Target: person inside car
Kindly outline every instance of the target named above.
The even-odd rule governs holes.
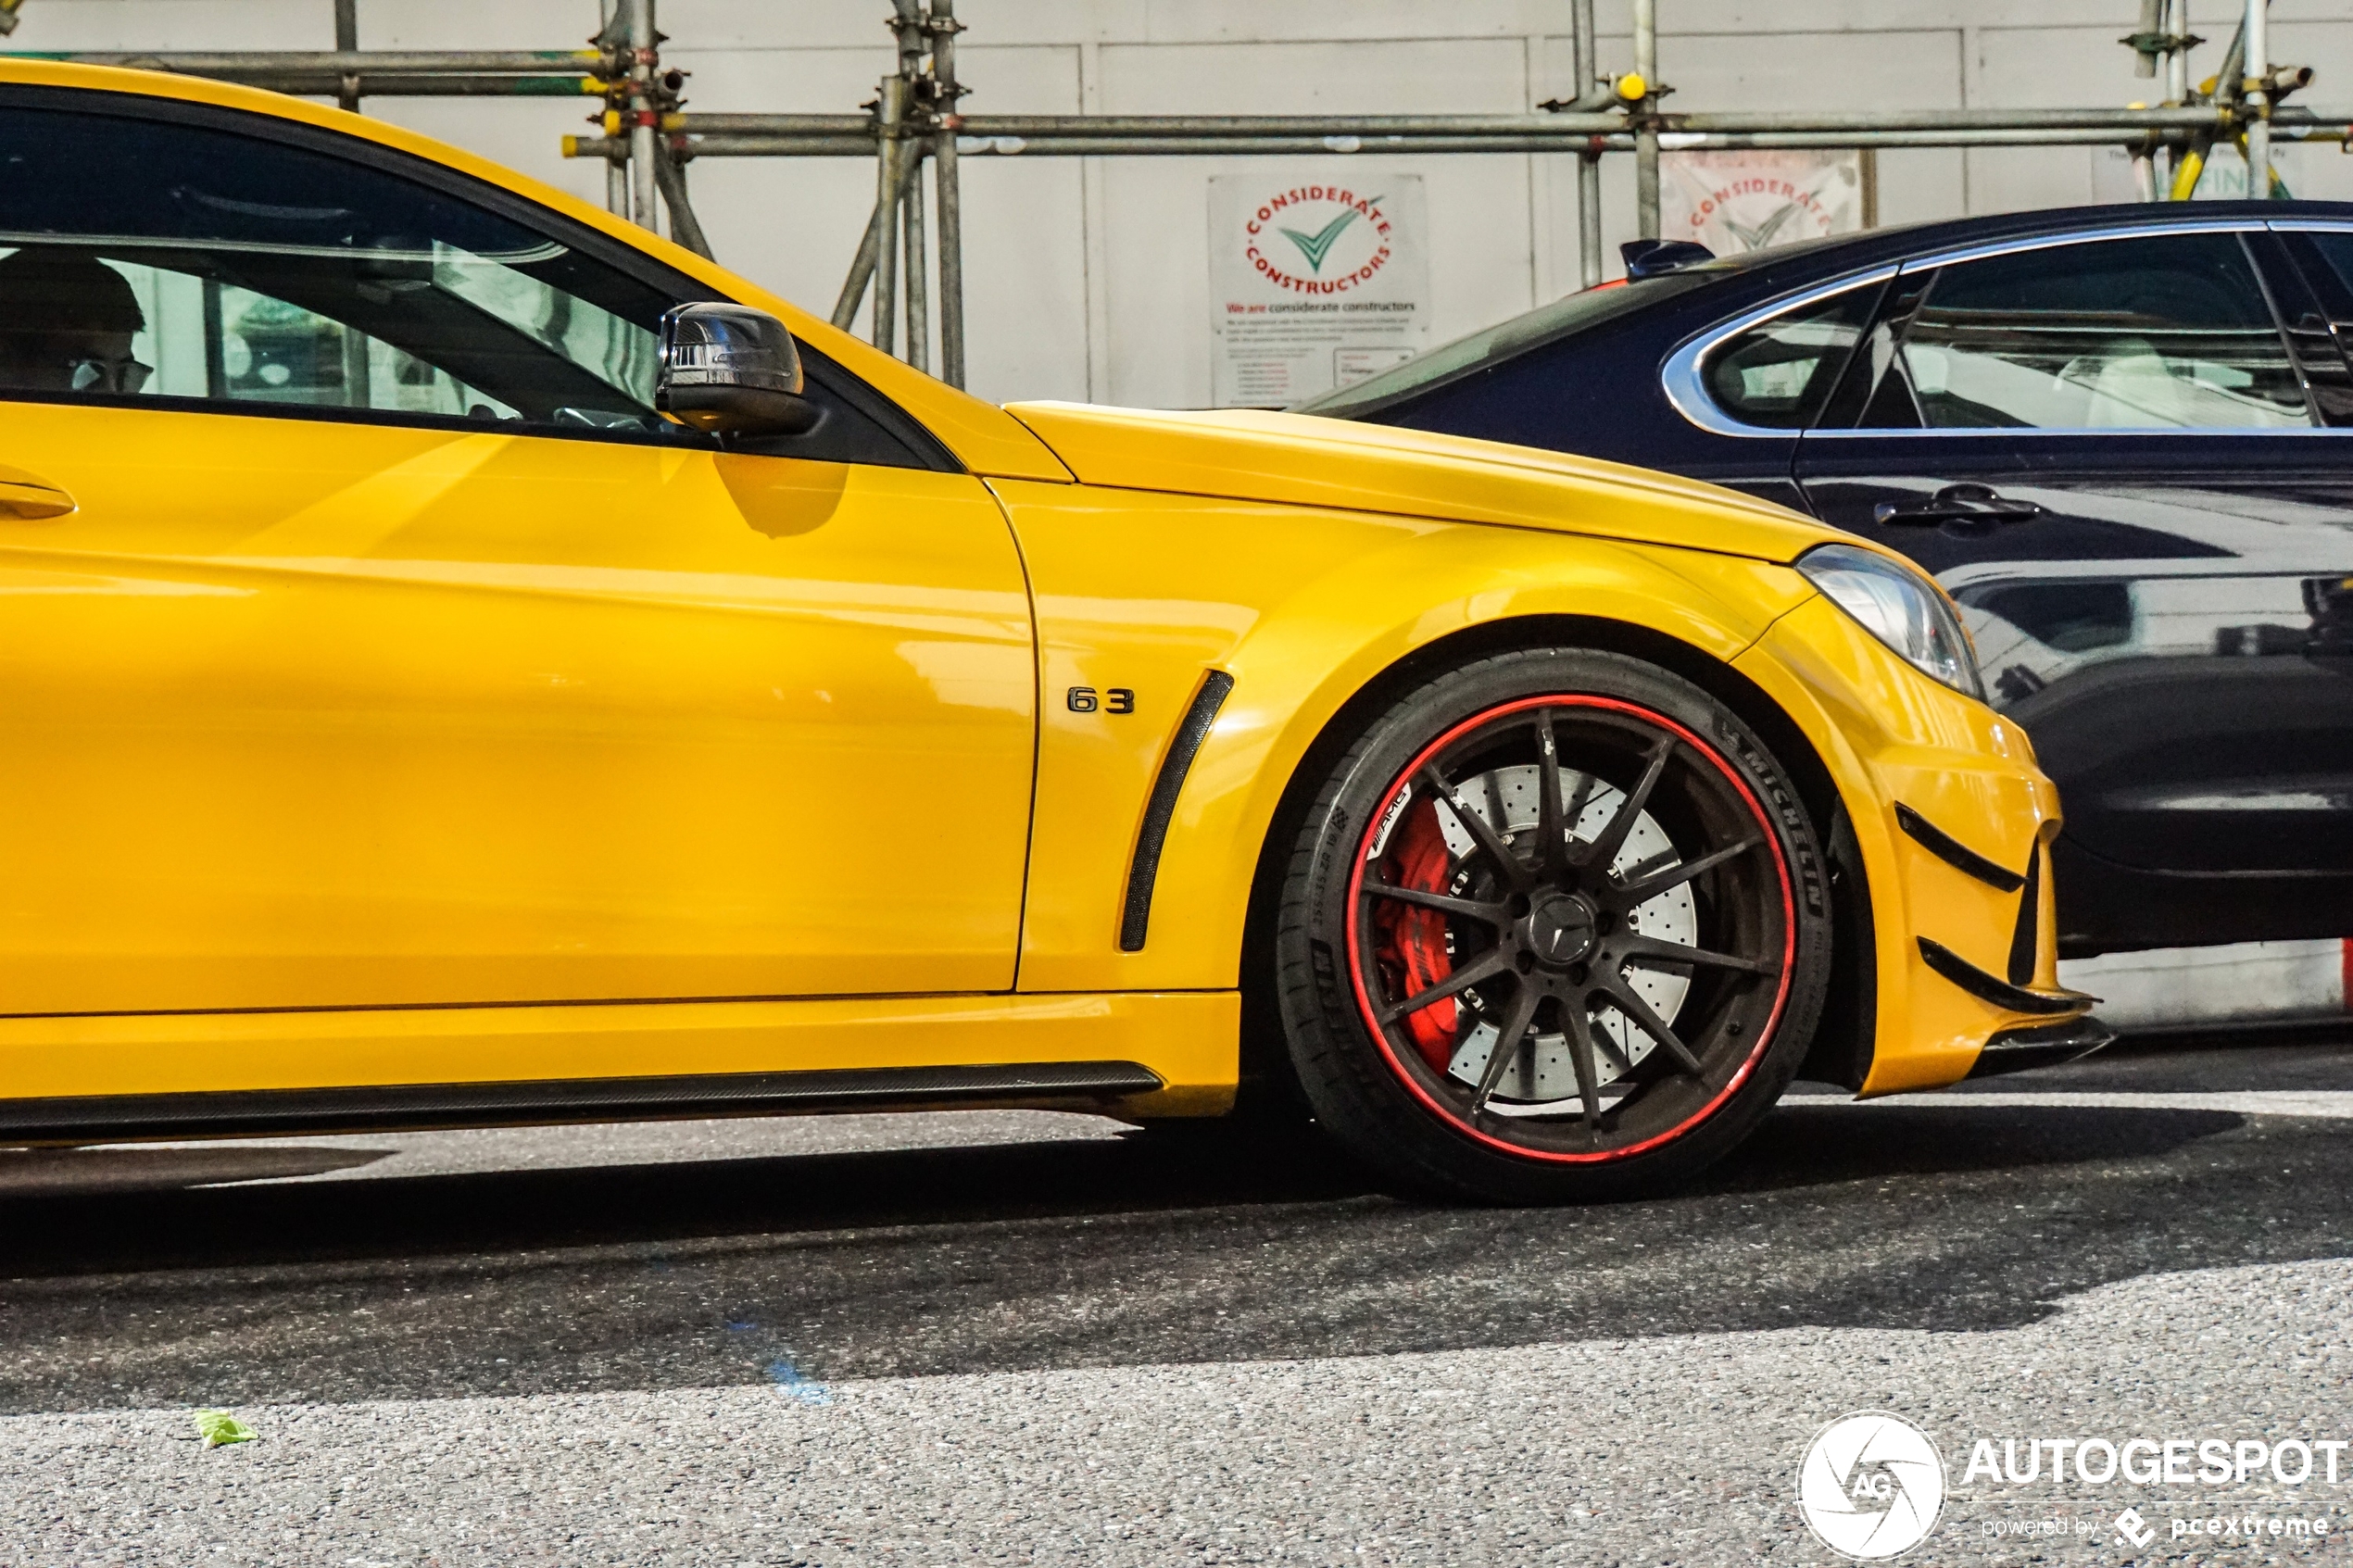
[[[0,388],[19,392],[97,394],[139,392],[152,370],[132,356],[132,339],[145,326],[145,318],[131,285],[120,273],[86,253],[24,248],[0,258]]]

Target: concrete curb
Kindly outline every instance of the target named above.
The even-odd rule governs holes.
[[[2118,1030],[2158,1029],[2222,1022],[2341,1017],[2347,1013],[2347,967],[2353,964],[2353,941],[2331,938],[2113,953],[2059,963],[2060,983],[2104,998],[2096,1016]]]

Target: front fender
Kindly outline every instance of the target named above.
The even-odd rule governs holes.
[[[1026,991],[1223,989],[1237,985],[1248,897],[1271,821],[1303,757],[1348,702],[1415,651],[1468,629],[1527,618],[1579,615],[1646,628],[1728,664],[1812,590],[1793,571],[1755,560],[1529,530],[1136,491],[996,481],[1030,575],[1039,647],[1041,727],[1018,987]],[[1182,715],[1213,668],[1236,683],[1194,759],[1168,824],[1142,947],[1121,950],[1122,911],[1145,805]],[[1133,693],[1132,712],[1114,712],[1104,693]],[[1092,708],[1073,706],[1073,689],[1096,694]]]

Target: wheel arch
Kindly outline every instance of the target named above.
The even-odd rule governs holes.
[[[1297,1099],[1270,985],[1276,911],[1288,851],[1325,771],[1375,713],[1443,670],[1495,654],[1531,648],[1567,647],[1624,654],[1666,669],[1721,701],[1757,734],[1787,771],[1809,820],[1837,871],[1844,809],[1829,767],[1800,726],[1768,694],[1723,658],[1673,634],[1611,616],[1569,612],[1540,612],[1507,616],[1461,628],[1414,647],[1376,671],[1332,711],[1297,758],[1258,845],[1242,931],[1239,970],[1242,995],[1241,1096],[1243,1100]],[[1839,962],[1833,968],[1830,1003],[1801,1075],[1842,1082],[1868,1072],[1874,1010],[1868,964]],[[1844,937],[1852,916],[1869,922],[1869,898],[1860,895],[1860,861],[1850,877],[1833,876],[1834,892],[1844,882],[1838,936]],[[1860,1072],[1850,1062],[1860,1049]],[[1867,934],[1859,950],[1870,951]]]

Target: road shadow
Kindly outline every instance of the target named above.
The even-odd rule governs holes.
[[[113,1147],[94,1148],[0,1148],[0,1204],[106,1195],[158,1192],[231,1183],[290,1178],[353,1169],[386,1159],[394,1150],[233,1145],[218,1147]],[[0,1241],[0,1262],[6,1260],[8,1248]]]
[[[1965,1098],[1979,1094],[2127,1091],[2142,1093],[2336,1090],[2353,1089],[2353,1024],[2336,1020],[2323,1022],[2289,1022],[2267,1027],[2240,1024],[2222,1030],[2133,1035],[2077,1062],[2024,1074],[1967,1081],[1937,1098]]]
[[[14,1278],[443,1255],[461,1259],[492,1253],[870,1228],[944,1226],[1384,1198],[1373,1175],[1317,1138],[1285,1145],[1223,1137],[1206,1125],[1086,1143],[1038,1143],[400,1176],[357,1184],[224,1186],[367,1165],[391,1151],[278,1147],[0,1150],[0,1274]],[[2230,1112],[2097,1113],[1971,1107],[1956,1099],[1919,1099],[1862,1108],[1831,1099],[1785,1101],[1743,1146],[1678,1197],[1834,1185],[1887,1174],[1930,1175],[2158,1156],[2242,1123]]]
[[[1152,1138],[149,1192],[1,1198],[0,1411],[440,1397],[1372,1353],[1818,1324],[1984,1330],[2033,1322],[2064,1297],[2114,1280],[2182,1268],[2347,1255],[2353,1187],[2347,1125],[2192,1110],[1979,1106],[1954,1097],[1899,1105],[1787,1104],[1697,1188],[1639,1201],[1550,1211],[1432,1207],[1381,1197],[1344,1164],[1313,1150],[1246,1159],[1210,1141]]]
[[[2121,1113],[2099,1108],[1973,1105],[1957,1096],[1924,1095],[1860,1105],[1843,1098],[1785,1100],[1745,1143],[1705,1178],[1706,1187],[1720,1191],[1794,1189],[1888,1178],[2009,1173],[2022,1176],[2044,1168],[2164,1159],[2199,1140],[2243,1127],[2247,1119],[2233,1111],[2160,1109]]]

